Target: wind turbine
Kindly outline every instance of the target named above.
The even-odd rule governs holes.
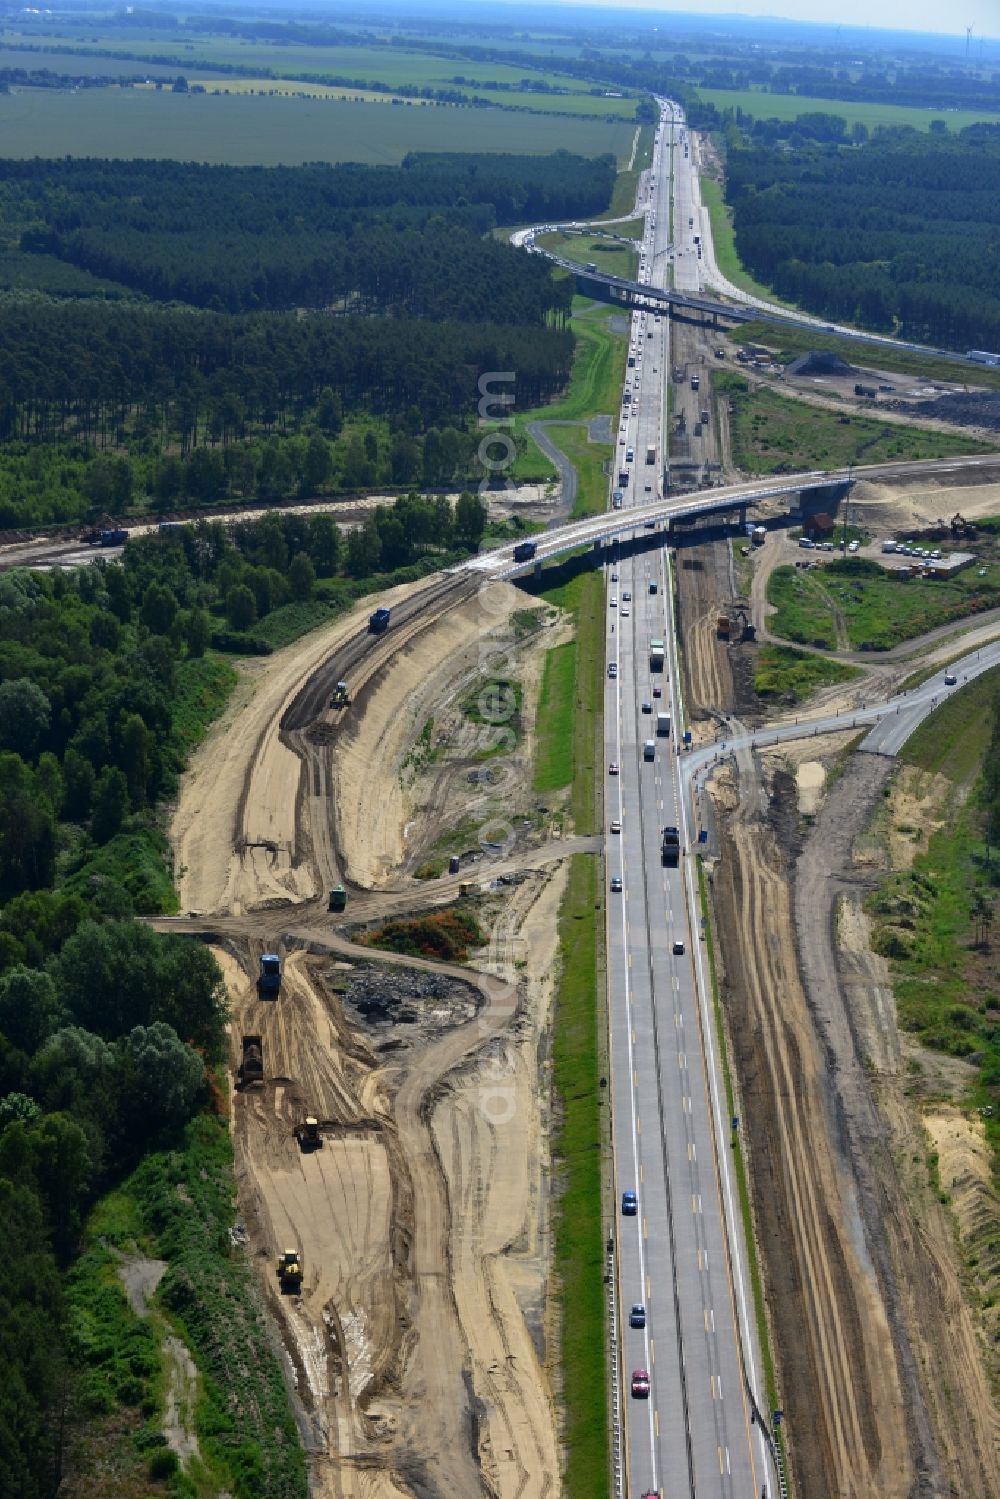
[[[973,25],[966,26],[966,60],[968,60],[970,52],[971,37],[974,29]]]

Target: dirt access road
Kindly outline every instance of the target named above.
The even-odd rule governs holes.
[[[404,789],[403,763],[437,694],[453,691],[497,648],[509,648],[508,617],[524,601],[514,590],[490,584],[489,604],[437,581],[418,620],[413,589],[390,596],[394,627],[378,642],[357,635],[357,618],[310,637],[251,670],[183,783],[173,830],[184,905],[207,914],[173,926],[229,933],[218,951],[230,995],[232,1063],[243,1034],[261,1035],[266,1078],[233,1097],[233,1126],[240,1208],[268,1304],[282,1338],[295,1408],[311,1459],[314,1493],[338,1499],[480,1494],[545,1499],[558,1492],[560,1463],[554,1403],[546,1375],[547,1196],[544,1095],[538,1084],[538,1055],[550,1005],[561,870],[544,848],[535,851],[517,885],[485,900],[482,918],[494,933],[482,972],[374,954],[335,932],[317,896],[339,874],[372,887],[357,903],[369,918],[380,914],[379,882],[391,873],[386,909],[431,905],[458,881],[412,883],[395,872],[410,823],[421,815]],[[284,951],[283,983],[278,1000],[260,998],[255,981],[261,950]],[[286,1246],[300,1250],[305,1268],[301,1295],[280,1294],[276,1256]],[[321,1119],[323,1147],[303,1153],[292,1131],[308,1112]],[[351,685],[353,706],[337,718],[328,708],[329,685],[343,675]]]
[[[714,793],[721,855],[711,872],[710,889],[721,954],[722,997],[739,1080],[741,1132],[750,1157],[756,1230],[764,1265],[767,1305],[796,1490],[814,1497],[970,1494],[993,1499],[1000,1451],[1000,1413],[990,1392],[980,1326],[962,1288],[966,1273],[945,1210],[918,1177],[928,1149],[923,1117],[913,1103],[888,975],[868,945],[860,902],[876,873],[853,854],[854,838],[892,767],[888,762],[856,755],[824,800],[824,769],[812,738],[800,751],[811,759],[798,794],[784,763],[800,757],[797,745],[762,759],[749,752],[715,778]],[[726,647],[714,639],[707,623],[730,595],[728,541],[678,551],[678,602],[691,713],[761,715],[762,709],[743,677],[754,646]],[[957,651],[955,624],[874,662],[860,658],[866,678],[841,692],[851,696],[883,689],[924,661],[946,660]],[[967,1122],[943,1116],[942,1132],[962,1139],[948,1158],[959,1181],[972,1180]],[[969,640],[995,634],[996,622],[969,621]],[[818,748],[827,764],[846,747],[841,735]],[[781,546],[771,538],[755,559],[762,572]],[[912,499],[900,493],[879,497],[898,514]],[[817,820],[812,832],[798,820],[804,810]]]

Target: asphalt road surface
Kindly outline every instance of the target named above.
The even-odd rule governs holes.
[[[745,1388],[741,1340],[752,1370],[757,1362],[742,1297],[747,1282],[739,1243],[730,1258],[726,1219],[733,1210],[728,1170],[710,1035],[698,986],[700,924],[684,859],[671,869],[660,861],[661,829],[666,823],[685,828],[674,733],[657,735],[655,710],[677,719],[675,653],[668,643],[668,668],[654,675],[650,668],[650,639],[671,640],[668,554],[663,549],[637,554],[624,550],[608,570],[607,656],[618,672],[606,679],[606,760],[620,769],[607,783],[608,962],[611,1015],[611,1100],[614,1122],[621,1393],[628,1492],[755,1499],[768,1477],[759,1433],[755,1440]],[[636,313],[629,343],[637,364],[627,372],[631,400],[623,409],[616,467],[629,469],[623,514],[656,500],[660,487],[664,400],[670,365],[668,320]],[[646,229],[645,274],[666,273],[671,185],[666,147],[671,132],[662,128]],[[650,1374],[649,1399],[631,1397],[631,1378],[637,1368]],[[638,1193],[638,1215],[620,1215],[621,1193]],[[645,1327],[629,1327],[629,1307],[645,1306]],[[645,463],[647,447],[655,448],[655,463]],[[611,819],[621,822],[621,833],[610,833]]]

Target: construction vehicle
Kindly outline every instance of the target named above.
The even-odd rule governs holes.
[[[662,864],[667,867],[678,867],[680,852],[679,830],[673,826],[665,826],[662,831],[661,854]]]
[[[369,631],[376,634],[385,632],[388,627],[390,619],[390,610],[385,607],[380,607],[373,612],[369,619]]]
[[[664,642],[659,639],[651,639],[650,644],[650,668],[651,672],[663,672],[665,665],[665,651]]]
[[[307,1116],[295,1129],[294,1133],[300,1148],[303,1152],[309,1152],[323,1147],[323,1138],[321,1133],[318,1119],[313,1116]]]
[[[258,991],[262,996],[279,994],[281,980],[281,962],[278,955],[271,953],[264,953],[260,960],[260,971],[258,983]]]
[[[728,613],[719,613],[717,620],[717,638],[721,641],[729,641],[731,637],[731,621]]]
[[[735,619],[740,631],[740,640],[744,642],[753,642],[755,638],[755,627],[752,621],[748,606],[738,602],[735,607]]]
[[[297,1249],[286,1249],[279,1257],[277,1267],[277,1273],[282,1293],[293,1294],[300,1292],[302,1283],[302,1266],[300,1254]]]
[[[346,909],[347,899],[347,895],[346,888],[342,885],[338,885],[329,890],[328,905],[328,910],[332,912],[342,912]]]
[[[242,1088],[248,1087],[255,1082],[263,1082],[264,1075],[262,1049],[262,1037],[258,1034],[250,1034],[242,1036],[242,1056],[237,1072],[237,1085]]]
[[[342,680],[337,682],[330,698],[330,706],[333,708],[343,708],[348,706],[350,701],[347,683]]]

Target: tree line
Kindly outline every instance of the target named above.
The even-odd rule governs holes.
[[[89,1341],[64,1306],[60,1272],[77,1254],[83,1218],[96,1197],[131,1171],[148,1150],[169,1146],[210,1096],[205,1070],[223,1059],[225,1011],[220,976],[208,949],[187,940],[159,935],[132,918],[170,907],[173,897],[156,807],[173,792],[192,736],[191,706],[216,695],[230,676],[208,645],[254,646],[249,632],[276,609],[336,590],[422,558],[451,559],[479,545],[486,516],[479,499],[468,493],[457,502],[411,495],[376,510],[344,540],[330,516],[271,515],[228,529],[207,523],[130,541],[121,560],[48,575],[19,570],[0,575],[0,1205],[11,1240],[0,1303],[0,1341],[6,1376],[0,1395],[0,1492],[40,1498],[54,1492],[60,1422],[86,1372]]]
[[[855,322],[878,331],[894,331],[906,339],[953,349],[1000,348],[1000,283],[997,276],[996,243],[1000,220],[1000,127],[972,126],[955,137],[906,131],[885,132],[859,147],[805,146],[792,151],[740,144],[730,137],[725,193],[732,210],[737,251],[744,266],[782,296],[825,318]]]
[[[558,151],[547,157],[411,155],[401,167],[323,166],[264,168],[135,161],[0,162],[0,232],[17,241],[20,257],[54,257],[147,298],[233,312],[324,307],[466,321],[538,323],[568,306],[566,290],[539,261],[488,235],[494,225],[533,219],[590,215],[608,207],[616,172],[612,157],[587,159]]]

